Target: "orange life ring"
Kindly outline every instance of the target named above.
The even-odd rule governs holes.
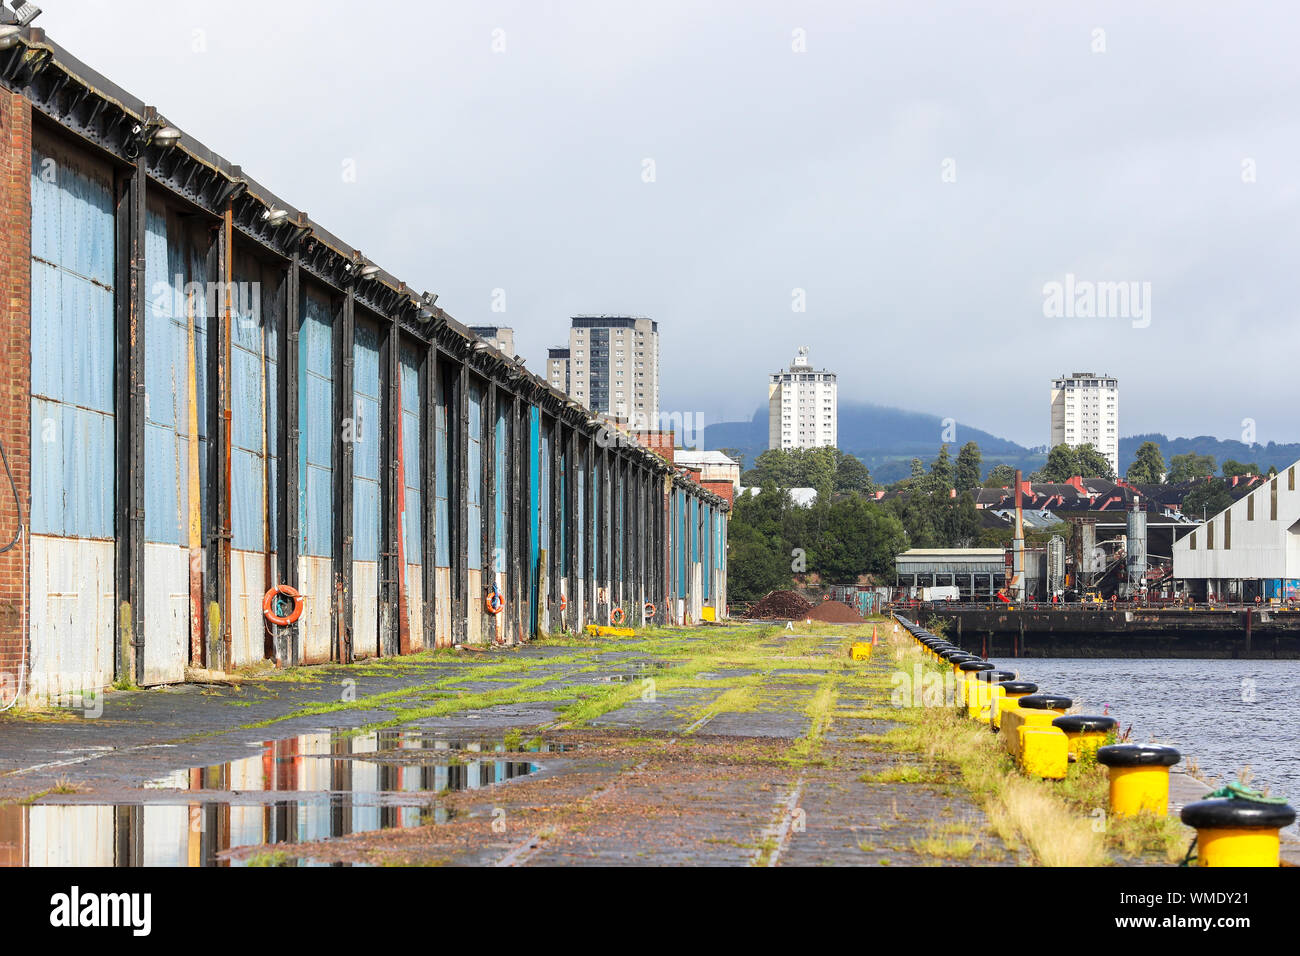
[[[651,619],[655,616],[656,610],[655,603],[647,602],[644,607],[644,614],[647,619]]]
[[[304,606],[304,598],[297,590],[287,584],[279,584],[269,589],[264,596],[263,605],[264,616],[269,622],[278,626],[289,626],[296,622],[301,616]],[[274,608],[277,598],[289,598],[293,603],[292,610],[286,616],[275,613]]]
[[[567,600],[565,595],[561,593],[559,605],[561,611],[567,610]]]
[[[496,585],[494,584],[489,592],[485,597],[484,602],[485,608],[488,613],[495,615],[501,613],[504,607],[504,599]]]
[[[611,622],[617,625],[621,625],[626,617],[625,613],[621,607],[615,607],[611,613]]]

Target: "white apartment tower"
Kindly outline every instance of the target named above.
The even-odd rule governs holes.
[[[1119,475],[1119,407],[1118,384],[1115,378],[1090,372],[1076,372],[1053,381],[1051,392],[1051,447],[1061,444],[1075,446],[1090,443],[1106,458],[1115,474]]]
[[[571,318],[568,356],[551,355],[553,359],[564,358],[567,362],[568,394],[592,411],[630,424],[635,428],[656,428],[659,421],[659,347],[657,322],[643,317],[604,316],[578,316]],[[549,368],[552,381],[559,369],[558,361]]]
[[[808,347],[802,346],[788,369],[771,375],[769,385],[769,449],[803,449],[837,445],[837,387],[836,374],[826,370],[815,370],[808,364]]]

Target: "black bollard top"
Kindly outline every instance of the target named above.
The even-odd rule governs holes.
[[[999,683],[1006,694],[1033,694],[1038,690],[1038,686],[1034,683],[1026,681],[1014,680],[1006,680]]]
[[[945,660],[955,664],[965,660],[975,659],[976,656],[963,651],[953,648],[951,649],[945,649],[939,652],[939,656]]]
[[[1071,714],[1058,717],[1052,721],[1052,725],[1059,728],[1068,733],[1097,732],[1105,732],[1117,727],[1117,722],[1115,718],[1107,716],[1100,716]]]
[[[1180,761],[1181,755],[1174,747],[1154,745],[1117,744],[1100,747],[1097,752],[1097,761],[1107,766],[1124,767],[1153,766],[1172,766]]]
[[[1013,681],[1016,676],[1014,672],[994,669],[981,671],[976,674],[976,679],[980,681],[992,684]]]
[[[1062,695],[1048,694],[1033,694],[1028,696],[1020,698],[1017,703],[1023,708],[1030,709],[1062,709],[1070,707],[1073,702],[1071,698]]]
[[[976,672],[996,669],[996,665],[983,660],[977,659],[973,660],[964,661],[959,664],[959,669],[966,672]]]
[[[1232,798],[1212,798],[1188,804],[1182,810],[1180,815],[1183,823],[1195,828],[1248,828],[1275,829],[1291,825],[1296,820],[1296,810],[1285,804],[1256,802],[1251,800]]]

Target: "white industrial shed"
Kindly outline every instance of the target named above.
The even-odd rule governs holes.
[[[1186,582],[1196,592],[1203,585],[1207,593],[1215,596],[1243,598],[1286,596],[1288,583],[1300,577],[1300,492],[1297,488],[1297,462],[1194,530],[1178,539],[1173,546],[1173,569],[1175,578]]]

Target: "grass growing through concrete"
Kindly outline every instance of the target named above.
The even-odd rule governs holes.
[[[1173,817],[1146,814],[1136,818],[1107,817],[1108,785],[1106,770],[1090,758],[1071,764],[1065,781],[1032,780],[1021,773],[999,739],[984,725],[961,716],[954,706],[904,708],[895,718],[903,723],[885,736],[886,743],[904,752],[919,753],[955,766],[964,785],[981,800],[992,828],[1012,847],[1023,847],[1037,863],[1050,866],[1096,866],[1113,862],[1113,857],[1140,857],[1155,854],[1170,862],[1182,859],[1192,833]],[[924,658],[920,651],[905,644],[898,661],[907,672],[920,660],[924,669],[941,675],[944,671]],[[904,777],[915,772],[910,768],[897,768],[895,772]]]

